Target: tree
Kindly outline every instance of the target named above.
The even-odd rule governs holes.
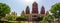
[[[43,23],[45,23],[47,21],[50,23],[51,23],[52,20],[53,22],[54,17],[51,15],[49,15],[42,18],[44,19],[40,22]]]
[[[0,3],[0,20],[1,18],[7,16],[5,15],[10,13],[10,8],[7,4],[3,3]]]
[[[60,3],[57,3],[53,5],[52,6],[50,10],[50,11],[55,18],[58,18],[59,21],[60,17]]]
[[[5,17],[9,20],[16,20],[16,16],[9,14]]]
[[[16,20],[21,21],[26,21],[28,19],[24,17],[19,16],[21,17],[17,17]]]
[[[21,17],[17,17],[16,20],[20,23],[20,21],[24,21],[28,20],[24,17],[20,16]]]

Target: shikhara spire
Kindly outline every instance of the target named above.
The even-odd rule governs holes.
[[[45,9],[43,5],[40,12],[40,14],[45,14]]]
[[[30,9],[28,5],[26,8],[26,14],[30,14]]]
[[[32,5],[32,13],[36,13],[37,15],[38,11],[38,5],[35,1]]]

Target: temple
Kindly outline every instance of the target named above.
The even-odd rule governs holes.
[[[37,2],[33,2],[32,6],[32,10],[30,14],[30,10],[29,6],[27,6],[25,12],[23,11],[21,12],[25,13],[24,16],[26,16],[30,22],[31,21],[34,20],[34,22],[37,18],[41,18],[49,14],[48,10],[45,14],[45,9],[43,5],[40,10],[41,10],[39,14],[38,7],[38,3]],[[22,13],[22,15],[23,15],[23,14]]]

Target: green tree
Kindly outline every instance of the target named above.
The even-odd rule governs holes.
[[[20,16],[21,17],[17,17],[16,20],[20,23],[20,21],[24,21],[28,20],[24,17]]]
[[[17,17],[11,14],[9,14],[5,17],[9,20],[16,20]]]
[[[43,17],[43,21],[42,19],[41,23],[45,23],[47,21],[50,23],[52,23],[50,22],[54,20],[54,17],[52,15],[48,15],[48,16]]]
[[[0,3],[0,20],[1,18],[7,16],[5,15],[10,13],[10,8],[7,4],[3,3]]]
[[[50,11],[55,18],[58,18],[59,21],[60,17],[60,3],[57,3],[53,5],[52,6],[50,10]]]
[[[27,19],[27,18],[20,16],[21,17],[17,17],[16,20],[21,21],[26,21]]]

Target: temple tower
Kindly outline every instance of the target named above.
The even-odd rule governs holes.
[[[17,13],[15,11],[11,13],[12,15],[17,16]]]
[[[26,8],[26,14],[30,14],[30,10],[28,5]]]
[[[44,6],[42,6],[40,14],[45,14],[45,10]]]
[[[38,5],[35,1],[32,5],[32,13],[34,13],[38,14]]]
[[[47,11],[46,14],[47,15],[50,13]]]

